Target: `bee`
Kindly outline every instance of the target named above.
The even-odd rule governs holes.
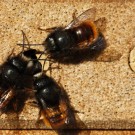
[[[58,129],[66,127],[72,124],[70,122],[75,123],[75,119],[73,114],[71,112],[68,98],[63,88],[58,85],[53,78],[47,76],[43,70],[42,65],[37,57],[38,51],[34,49],[28,49],[24,51],[24,50],[17,55],[11,57],[11,54],[8,58],[1,66],[0,69],[0,111],[6,113],[8,107],[9,109],[13,103],[13,108],[16,112],[16,108],[18,109],[16,105],[20,105],[17,103],[15,103],[15,99],[20,100],[23,96],[27,95],[28,99],[29,98],[29,91],[33,93],[34,94],[37,101],[37,104],[43,117],[44,124],[48,127],[52,127],[53,129],[57,128]],[[23,36],[24,38],[24,34],[23,32]]]
[[[33,82],[33,74],[34,74],[41,71],[42,69],[42,67],[40,63],[38,62],[35,49],[26,49],[28,50],[23,50],[17,55],[13,54],[13,52],[9,55],[7,59],[0,67],[0,112],[2,113],[7,111],[9,107],[10,108],[11,108],[15,111],[16,111],[22,106],[17,103],[22,99],[25,98],[27,94],[25,94],[31,90]]]
[[[37,69],[39,70],[40,68],[40,64],[36,61],[30,61],[33,59],[35,60],[36,58],[35,51],[37,50],[32,49],[28,49],[30,50],[27,50],[22,53],[22,52],[15,56],[12,56],[11,58],[11,54],[8,58],[0,67],[0,110],[4,109],[14,97],[18,97],[16,95],[20,94],[21,92],[24,94],[25,94],[24,91],[26,91],[30,89],[32,85],[32,78],[34,73],[38,72]]]
[[[74,12],[73,15],[73,21],[72,21],[65,27],[56,27],[45,29],[49,34],[43,43],[43,45],[45,48],[45,53],[48,53],[52,59],[65,59],[76,55],[80,57],[82,56],[77,53],[82,51],[82,52],[87,49],[88,49],[88,52],[86,53],[91,53],[91,51],[96,50],[98,53],[99,49],[101,52],[106,46],[104,37],[100,30],[104,29],[104,27],[106,20],[104,17],[99,19],[95,21],[95,17],[96,9],[94,8],[90,8],[92,9],[89,9],[84,12],[77,17],[76,16]],[[38,29],[45,30],[41,28]],[[104,25],[101,24],[105,23],[104,24]]]
[[[92,8],[85,11],[77,17],[74,11],[73,15],[73,19],[67,26],[63,27],[55,27],[44,29],[43,27],[39,27],[38,29],[43,30],[49,33],[47,37],[43,42],[42,44],[28,44],[31,46],[37,46],[39,45],[44,46],[45,49],[43,50],[41,54],[47,54],[48,59],[54,61],[52,60],[57,61],[63,63],[68,63],[77,64],[84,61],[90,61],[88,60],[97,61],[109,62],[117,60],[121,57],[121,54],[116,51],[118,50],[113,50],[109,51],[106,49],[108,45],[103,34],[105,31],[107,22],[105,17],[100,18],[96,20],[95,19],[96,12],[96,8]],[[23,44],[17,44],[20,46]]]
[[[69,127],[71,124],[75,123],[75,119],[74,115],[71,110],[69,103],[68,97],[67,97],[65,92],[63,88],[58,85],[54,79],[48,76],[43,72],[39,73],[34,75],[34,90],[36,91],[35,94],[37,101],[38,105],[40,108],[40,115],[43,116],[43,120],[46,126],[46,127],[56,129],[60,129]],[[74,125],[75,127],[75,124]]]

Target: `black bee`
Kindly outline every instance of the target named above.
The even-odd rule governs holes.
[[[68,97],[67,97],[65,92],[62,87],[61,87],[56,83],[54,79],[48,76],[43,72],[39,73],[34,75],[34,90],[36,91],[35,94],[38,104],[41,110],[41,115],[43,116],[43,120],[46,126],[46,127],[55,129],[68,128],[74,123],[74,127],[75,125],[75,118],[70,107]],[[73,126],[72,127],[73,129]]]
[[[42,71],[42,67],[40,62],[37,60],[37,56],[36,55],[37,51],[34,49],[30,49],[24,50],[25,45],[24,47],[23,45],[23,49],[18,55],[16,55],[12,52],[8,57],[6,61],[1,65],[0,66],[0,112],[3,113],[7,113],[7,111],[11,109],[12,112],[12,109],[17,112],[18,111],[21,109],[22,109],[24,102],[29,96],[29,94],[26,94],[32,91],[33,81],[33,75],[37,73]],[[23,43],[24,45],[25,39],[25,35],[23,31],[22,30],[23,38]]]
[[[0,111],[2,112],[7,108],[8,108],[9,103],[11,105],[10,101],[14,101],[15,97],[16,99],[22,95],[22,97],[25,96],[25,95],[27,91],[31,91],[30,89],[32,88],[33,80],[32,81],[33,74],[37,73],[37,72],[41,71],[42,67],[36,60],[37,58],[35,54],[36,54],[36,50],[32,49],[28,49],[30,50],[27,50],[18,54],[19,55],[13,56],[9,55],[8,59],[0,66]],[[17,103],[12,103],[14,104],[13,106],[15,110],[17,109],[15,104],[19,104]]]
[[[48,60],[53,59],[56,61],[64,63],[69,63],[76,64],[81,62],[84,61],[94,60],[99,61],[110,62],[116,60],[118,60],[121,56],[122,55],[115,50],[107,51],[106,50],[107,44],[103,34],[104,30],[105,32],[106,24],[106,18],[104,17],[100,18],[97,20],[95,20],[96,10],[96,8],[92,8],[85,11],[77,17],[76,16],[74,12],[73,15],[73,21],[72,21],[65,27],[55,27],[46,29],[40,28],[38,29],[43,30],[50,33],[49,34],[42,44],[28,44],[32,46],[39,45],[43,45],[45,49],[43,50],[41,54],[47,54]],[[22,44],[17,44],[20,45]]]
[[[102,51],[106,46],[106,44],[103,36],[101,33],[100,29],[103,29],[106,20],[105,18],[101,18],[95,21],[95,17],[96,9],[94,8],[92,8],[87,10],[77,17],[76,17],[74,12],[73,17],[73,21],[71,21],[71,23],[65,27],[55,27],[46,29],[44,30],[51,33],[47,36],[47,37],[43,43],[43,45],[45,48],[45,53],[47,53],[51,56],[50,57],[56,60],[58,59],[59,60],[63,59],[63,61],[72,57],[74,59],[77,55],[77,57],[81,57],[80,52],[83,52],[83,55],[85,52],[85,56],[88,54],[92,53],[91,56],[93,56],[95,52],[93,53],[92,54],[93,50],[99,52],[97,51]]]
[[[69,135],[67,134],[78,135],[80,132],[81,131],[76,129],[84,128],[86,129],[87,127],[80,119],[76,114],[74,113],[79,111],[75,111],[70,104],[70,102],[66,92],[65,91],[62,86],[58,85],[55,80],[51,77],[47,76],[44,72],[42,72],[34,75],[34,87],[35,95],[37,103],[36,104],[40,109],[39,118],[43,118],[42,119],[47,129],[53,129],[60,135]],[[86,130],[85,135],[86,134],[89,134]]]

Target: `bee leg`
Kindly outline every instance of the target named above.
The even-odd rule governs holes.
[[[52,66],[54,62],[49,60],[49,65],[47,69],[43,71],[45,72],[49,71],[50,73],[49,72],[50,76],[52,73],[52,69],[61,69],[60,64],[58,63],[59,64],[54,67],[52,67]]]
[[[44,31],[51,33],[52,32],[57,30],[58,28],[58,27],[46,28],[40,27],[37,29]]]
[[[17,44],[17,45],[22,47],[22,51],[23,53],[25,48],[30,49],[29,42],[27,37],[24,31],[22,30],[21,30],[23,38],[22,40],[22,44]],[[25,42],[26,40],[27,44]]]
[[[22,29],[23,40],[23,44],[25,44],[25,40],[26,41],[28,45],[29,45],[29,41],[26,35]],[[30,47],[30,46],[27,47],[31,48]]]
[[[60,64],[59,66],[59,62],[57,66],[53,67],[52,66],[53,62],[51,62],[50,61],[48,70],[57,69],[61,69]]]
[[[9,60],[11,58],[9,57],[15,56],[14,49],[14,47],[8,57]]]
[[[24,34],[24,30],[23,32],[22,30],[23,40],[22,42],[24,43],[19,44],[21,43],[17,43],[17,45],[22,47],[22,52],[24,52],[25,47],[27,49],[31,49],[31,46],[35,46],[44,45],[42,44],[30,44],[28,39],[25,33]],[[25,44],[25,42],[26,42],[26,43]]]
[[[79,111],[77,110],[72,106],[70,106],[71,111],[74,113],[83,113],[81,114],[85,113],[83,111]]]
[[[47,60],[45,61],[48,61],[52,63],[56,63],[56,60],[55,62],[52,58],[51,60],[49,57],[45,59]],[[39,58],[39,60],[40,60],[40,59]]]
[[[38,122],[43,119],[43,118],[41,110],[39,110],[39,113],[37,118],[37,122]]]
[[[40,123],[44,118],[42,114],[42,111],[40,109],[38,115],[36,122],[36,125],[40,124]]]
[[[76,15],[77,11],[78,10],[75,10],[72,15],[73,19],[73,21],[78,22],[79,22],[79,21]]]
[[[22,51],[23,53],[25,48],[30,49],[29,41],[24,31],[22,30],[21,30],[23,38],[23,42],[22,40],[23,43],[21,44],[16,44],[22,47]],[[27,43],[26,45],[25,43],[26,41]]]
[[[2,110],[1,112],[0,110],[0,117],[3,113]]]
[[[35,100],[27,100],[25,103],[25,104],[38,108],[39,106],[38,102]]]
[[[3,91],[1,89],[0,92],[0,97],[2,95]]]
[[[18,99],[15,99],[15,102],[13,104],[13,108],[16,113],[18,110],[18,106],[17,105]]]

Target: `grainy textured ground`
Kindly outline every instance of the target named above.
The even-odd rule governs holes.
[[[5,134],[12,135],[17,135],[19,134],[24,135],[28,134],[26,135],[33,135],[31,134],[36,135],[57,135],[54,131],[44,130],[39,130],[41,131],[37,130],[25,130],[19,131],[13,130],[15,131],[7,130],[3,130],[5,131],[0,131],[0,134],[3,135],[7,135]],[[116,130],[112,131],[101,131],[103,130],[99,131],[87,130],[83,130],[77,135],[134,135],[135,133],[134,131],[114,131]],[[72,135],[73,135],[71,131],[69,134]]]
[[[128,62],[128,58],[130,49],[133,45],[133,40],[135,37],[135,27],[134,23],[135,17],[135,1],[115,2],[114,1],[108,2],[89,2],[84,0],[83,2],[71,2],[73,1],[63,2],[59,1],[55,2],[38,1],[34,0],[17,1],[11,0],[0,0],[0,18],[1,22],[0,27],[0,55],[1,55],[0,59],[1,63],[2,63],[12,50],[12,49],[16,47],[15,51],[17,52],[22,49],[16,46],[17,43],[22,43],[22,38],[21,29],[26,33],[30,43],[42,43],[47,34],[43,31],[36,29],[40,26],[44,26],[45,28],[62,25],[67,25],[72,19],[72,14],[76,8],[79,14],[89,8],[96,7],[97,11],[96,18],[102,17],[106,17],[107,21],[106,31],[104,33],[108,45],[107,52],[110,52],[110,58],[112,49],[114,53],[123,55],[120,59],[111,62],[107,62],[101,61],[102,62],[92,61],[83,62],[74,66],[73,64],[68,65],[64,64],[60,64],[61,69],[59,70],[57,69],[53,70],[52,76],[58,81],[60,78],[60,82],[68,93],[72,106],[79,112],[77,114],[83,123],[89,128],[114,128],[118,129],[125,128],[135,128],[135,75],[130,69]],[[19,125],[20,128],[36,128],[35,123],[38,116],[38,109],[30,106],[26,105],[23,110],[19,117],[20,122]],[[10,122],[6,121],[6,117],[10,118],[4,114],[1,117],[0,128],[18,128],[17,124],[14,120]],[[43,125],[37,128],[45,128],[45,126]]]

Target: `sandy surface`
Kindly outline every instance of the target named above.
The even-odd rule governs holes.
[[[135,73],[132,72],[128,64],[128,60],[130,48],[133,46],[133,40],[135,37],[135,26],[134,22],[135,18],[135,1],[117,2],[88,2],[87,0],[83,2],[75,2],[70,1],[66,2],[56,1],[58,2],[33,1],[27,0],[23,1],[5,0],[0,0],[0,18],[1,22],[0,27],[0,55],[1,55],[0,59],[1,65],[14,47],[16,52],[22,49],[16,46],[17,43],[22,43],[22,38],[21,29],[25,32],[28,38],[30,43],[42,43],[46,37],[47,33],[43,31],[38,30],[38,26],[42,26],[46,28],[56,26],[64,26],[68,24],[72,19],[72,14],[76,8],[79,14],[88,9],[94,7],[97,9],[96,18],[97,19],[101,17],[106,17],[107,21],[106,29],[104,33],[105,38],[108,46],[106,50],[110,56],[109,57],[117,56],[121,55],[121,57],[110,62],[98,61],[86,61],[75,65],[73,64],[60,64],[61,69],[54,69],[51,76],[61,83],[69,96],[72,105],[78,112],[77,114],[80,120],[85,124],[87,128],[114,128],[118,129],[125,128],[135,128]],[[19,128],[36,128],[35,123],[38,116],[38,108],[33,107],[26,105],[21,113],[19,117],[20,123]],[[18,128],[15,119],[11,117],[12,121],[7,120],[7,115],[3,114],[0,118],[1,120],[0,127],[1,129],[12,128]],[[46,128],[42,125],[37,128]],[[38,49],[44,49],[39,46]],[[113,55],[111,54],[113,49]]]

